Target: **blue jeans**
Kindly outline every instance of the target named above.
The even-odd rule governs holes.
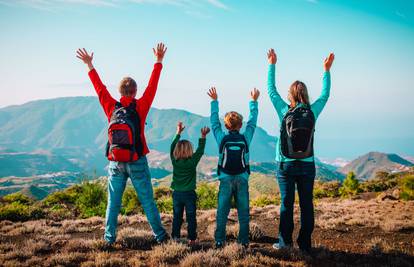
[[[188,236],[186,237],[190,240],[197,240],[197,235],[196,231],[197,227],[196,214],[196,205],[197,197],[196,193],[193,189],[192,191],[184,191],[182,192],[178,191],[174,191],[172,195],[173,199],[173,217],[172,234],[172,238],[180,238],[181,227],[183,222],[183,213],[185,208],[186,215]]]
[[[148,165],[147,159],[145,156],[134,162],[127,163],[110,161],[108,169],[109,174],[108,181],[108,204],[106,212],[106,224],[104,238],[108,243],[112,243],[116,241],[117,218],[121,207],[122,197],[127,181],[128,177],[131,178],[132,183],[137,193],[140,202],[157,241],[162,241],[166,236],[166,232],[162,225],[158,209],[154,200],[150,173]]]
[[[242,176],[236,175],[234,176],[227,176],[220,179],[220,183],[218,197],[218,202],[215,237],[215,241],[218,242],[224,243],[226,238],[226,226],[231,206],[232,197],[234,197],[238,213],[239,227],[238,242],[242,244],[249,244],[249,201],[248,180]]]
[[[293,213],[294,209],[295,189],[295,184],[296,184],[299,197],[299,202],[301,214],[300,217],[300,222],[301,226],[297,240],[299,248],[303,250],[309,250],[311,247],[311,237],[314,227],[313,187],[315,176],[315,166],[314,162],[292,161],[294,162],[280,162],[277,174],[281,197],[281,199],[279,233],[279,247],[292,246],[292,236],[294,225]]]

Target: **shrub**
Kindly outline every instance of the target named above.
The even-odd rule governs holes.
[[[172,195],[172,191],[169,187],[161,186],[160,187],[156,187],[154,190],[154,198],[157,199],[164,197],[170,197]]]
[[[21,221],[29,220],[31,215],[30,207],[28,205],[22,204],[18,202],[12,202],[12,203],[4,205],[5,206],[0,207],[0,220]]]
[[[26,205],[33,203],[33,200],[26,196],[21,193],[17,192],[18,193],[13,193],[5,196],[3,197],[3,201],[7,203],[13,203],[13,202]]]
[[[276,205],[280,204],[280,196],[278,195],[260,195],[260,196],[250,201],[250,205],[254,207],[262,207],[270,205]]]
[[[217,207],[218,197],[218,190],[216,186],[214,185],[210,185],[206,183],[200,183],[197,187],[196,191],[197,195],[197,207],[200,209],[210,209],[215,208]]]
[[[342,196],[356,195],[356,194],[361,192],[359,181],[357,180],[355,175],[354,172],[349,172],[342,185],[339,189],[339,194]]]
[[[104,216],[105,214],[107,201],[106,198],[106,191],[102,185],[98,183],[88,182],[84,182],[81,186],[81,191],[77,197],[76,202],[76,207],[79,209],[81,218],[85,218],[95,216]]]
[[[159,212],[164,213],[172,213],[173,209],[173,202],[172,197],[168,196],[164,196],[157,199],[156,202]]]
[[[340,182],[339,181],[335,181],[325,182],[316,181],[315,184],[313,192],[314,197],[317,198],[334,197],[338,197],[339,195],[339,190],[341,186]]]
[[[122,206],[121,213],[124,215],[130,215],[140,213],[142,213],[142,208],[135,190],[132,186],[128,186],[125,191],[122,198]]]
[[[401,199],[406,200],[414,200],[414,175],[409,175],[401,179],[400,184],[401,191],[400,195]]]

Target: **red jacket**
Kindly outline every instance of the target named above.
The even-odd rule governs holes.
[[[138,100],[132,97],[122,96],[120,102],[124,107],[128,106],[132,101],[136,101],[137,111],[139,115],[140,119],[141,127],[141,140],[143,147],[143,155],[149,154],[149,151],[144,134],[145,128],[145,124],[146,118],[156,93],[159,79],[162,67],[162,63],[156,63],[152,72],[148,85],[143,94]],[[102,82],[98,74],[94,68],[88,74],[98,95],[99,100],[102,106],[107,117],[109,123],[112,113],[115,108],[116,100],[111,96],[106,87]]]

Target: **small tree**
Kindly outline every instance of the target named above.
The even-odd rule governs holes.
[[[359,181],[357,179],[354,172],[349,172],[342,185],[340,189],[339,190],[340,195],[343,196],[355,195],[360,192],[361,192]]]

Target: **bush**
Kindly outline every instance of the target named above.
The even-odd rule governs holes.
[[[171,196],[164,196],[157,199],[156,202],[159,212],[164,213],[172,213],[173,209],[173,201]]]
[[[250,205],[254,207],[262,207],[270,205],[276,205],[280,204],[280,196],[278,195],[262,195],[250,201]]]
[[[376,178],[372,180],[364,181],[366,182],[361,183],[360,187],[361,191],[366,192],[380,192],[385,191],[398,185],[397,179],[392,178],[388,178],[391,176],[388,176],[384,178]]]
[[[200,209],[210,209],[215,208],[217,207],[218,197],[218,190],[216,186],[214,185],[210,185],[206,183],[200,183],[197,187],[196,191],[197,195],[197,207]]]
[[[49,206],[59,205],[66,204],[66,205],[70,204],[74,205],[79,194],[81,193],[82,189],[81,185],[77,185],[70,187],[62,191],[58,191],[53,193],[49,195],[42,201],[44,205]]]
[[[339,194],[342,196],[351,196],[361,192],[359,181],[357,180],[355,175],[354,172],[349,172],[345,180],[344,180],[342,185],[339,189]]]
[[[14,193],[7,195],[3,197],[3,201],[7,203],[12,203],[14,202],[25,205],[32,204],[33,202],[33,200],[27,196],[22,194],[23,193],[17,192],[15,193]]]
[[[339,181],[335,181],[325,182],[316,181],[314,187],[313,194],[315,198],[337,197],[340,195],[339,192],[341,185]]]
[[[124,215],[130,215],[140,213],[142,213],[142,208],[135,190],[132,186],[128,186],[125,191],[122,198],[122,206],[121,213]]]
[[[104,216],[106,211],[107,200],[106,191],[102,185],[98,183],[88,182],[83,182],[81,186],[81,191],[78,196],[75,203],[80,212],[80,216],[83,218],[86,218],[94,216]]]
[[[21,221],[29,220],[31,216],[31,213],[30,208],[28,205],[22,204],[18,202],[13,202],[0,207],[0,220]]]
[[[414,175],[409,175],[401,179],[400,184],[401,193],[400,194],[401,199],[406,200],[414,200]]]

